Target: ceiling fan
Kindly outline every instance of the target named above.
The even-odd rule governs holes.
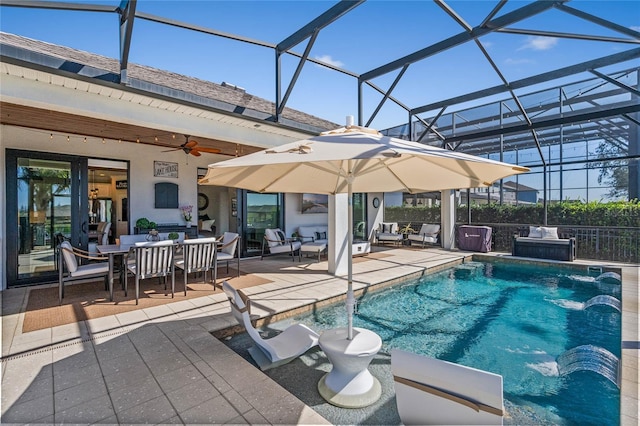
[[[198,142],[194,140],[189,140],[189,136],[185,134],[186,142],[182,144],[178,147],[168,150],[167,150],[161,152],[169,152],[173,151],[182,150],[187,154],[190,154],[196,156],[201,156],[201,152],[216,154],[221,152],[221,149],[202,147],[198,146]]]

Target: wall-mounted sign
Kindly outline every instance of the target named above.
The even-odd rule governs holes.
[[[158,161],[154,161],[154,177],[169,177],[178,178],[178,163],[170,162]]]
[[[126,180],[119,180],[115,182],[115,188],[118,189],[128,189],[128,181]]]

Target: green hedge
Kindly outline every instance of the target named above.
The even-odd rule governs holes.
[[[623,227],[640,227],[640,203],[635,200],[603,203],[597,202],[584,203],[580,202],[564,202],[549,204],[547,212],[547,224],[552,225],[568,225]],[[543,224],[544,210],[542,205],[517,205],[483,204],[481,205],[472,205],[471,212],[472,223]],[[390,221],[404,223],[440,223],[440,206],[433,207],[385,207],[385,221]],[[468,212],[467,206],[457,207],[457,223],[467,223]]]

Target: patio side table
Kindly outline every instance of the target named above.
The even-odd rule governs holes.
[[[331,371],[322,377],[318,384],[318,391],[324,399],[333,405],[345,408],[358,408],[368,406],[376,402],[381,397],[381,386],[379,381],[369,372],[368,367],[371,361],[381,348],[382,344],[381,338],[374,332],[366,329],[353,327],[353,340],[347,340],[348,331],[346,327],[324,331],[319,337],[319,346],[325,353],[333,366]]]

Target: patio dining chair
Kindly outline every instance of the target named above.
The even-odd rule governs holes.
[[[183,271],[184,287],[184,295],[187,296],[187,290],[188,274],[195,272],[204,272],[204,280],[206,282],[207,272],[216,266],[214,264],[216,253],[216,247],[217,243],[214,237],[205,238],[185,240],[182,244],[182,255],[180,259],[175,259],[175,267]],[[214,283],[214,291],[215,289],[215,281]],[[211,275],[213,276],[213,270]]]
[[[226,272],[229,273],[229,262],[235,258],[237,258],[237,276],[240,277],[240,258],[239,251],[240,238],[239,234],[230,232],[224,232],[221,243],[217,248],[214,270],[214,287],[217,282],[217,264],[220,262],[226,262]]]
[[[175,284],[174,251],[174,242],[169,240],[154,242],[141,242],[135,243],[135,246],[130,248],[127,258],[127,273],[125,273],[125,294],[128,287],[128,276],[130,272],[135,278],[136,306],[139,302],[139,292],[140,280],[155,277],[162,277],[165,281],[165,291],[167,278],[171,276],[171,297],[174,298]],[[135,256],[135,260],[130,259]]]
[[[98,229],[98,237],[97,241],[93,242],[89,242],[89,252],[93,255],[98,254],[97,245],[105,245],[109,244],[109,235],[111,228],[111,222],[101,222]]]
[[[108,289],[108,278],[109,270],[108,257],[100,256],[91,256],[86,251],[72,247],[69,241],[62,241],[59,245],[58,263],[59,281],[59,305],[64,297],[64,287],[67,282],[97,278],[104,278],[105,285],[105,289]],[[91,261],[96,261],[92,263],[78,264],[78,258],[82,258]]]

